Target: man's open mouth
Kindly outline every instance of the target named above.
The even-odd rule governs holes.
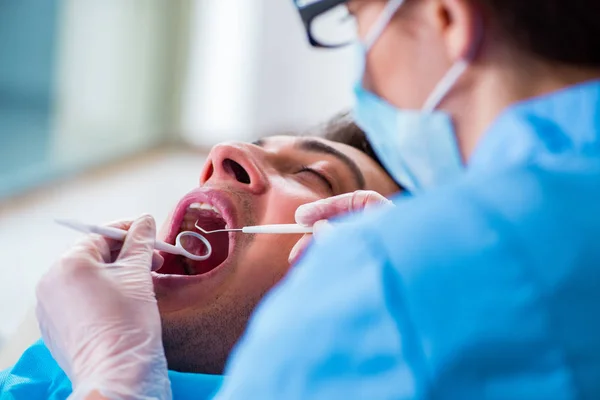
[[[203,261],[195,261],[183,256],[162,253],[164,260],[164,264],[156,273],[166,275],[201,275],[209,273],[224,263],[230,252],[230,234],[226,232],[220,232],[209,234],[203,234],[197,229],[196,224],[207,231],[225,229],[228,225],[225,214],[214,205],[202,202],[192,202],[175,214],[173,222],[175,226],[171,230],[167,242],[173,244],[177,235],[183,231],[198,232],[208,240],[212,248],[212,252],[209,258]],[[207,253],[206,245],[202,241],[190,236],[184,236],[180,242],[188,252],[197,255],[202,255]]]

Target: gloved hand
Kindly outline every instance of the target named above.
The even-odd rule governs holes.
[[[37,288],[37,316],[43,339],[55,359],[73,383],[73,393],[71,398],[82,399],[94,391],[109,399],[171,399],[171,392],[161,334],[161,323],[150,272],[153,263],[162,263],[162,258],[153,252],[156,230],[153,217],[145,216],[132,223],[121,223],[113,226],[129,230],[126,240],[122,243],[91,234],[76,245],[60,259],[42,279]]]
[[[318,240],[319,235],[331,228],[327,220],[340,215],[365,209],[375,206],[391,206],[394,204],[379,193],[372,191],[361,190],[320,200],[300,206],[296,211],[295,216],[296,223],[307,226],[313,226],[313,235],[304,235],[291,250],[289,258],[290,264],[294,264],[302,254],[309,244],[313,237]]]

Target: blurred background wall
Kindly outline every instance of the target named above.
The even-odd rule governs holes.
[[[350,104],[351,52],[347,49],[330,52],[312,50],[307,44],[302,27],[291,1],[271,0],[44,0],[0,1],[0,198],[76,169],[105,162],[166,143],[180,142],[206,147],[223,140],[243,140],[284,130],[302,128],[321,121]]]
[[[246,139],[283,130],[302,128],[324,120],[341,109],[350,105],[352,74],[352,50],[318,51],[309,47],[299,18],[291,0],[227,0],[213,1],[197,1],[191,15],[189,59],[185,73],[183,103],[179,117],[181,134],[188,142],[204,145],[211,145],[223,139]]]
[[[36,281],[76,236],[51,224],[54,217],[73,217],[98,222],[152,212],[159,220],[186,190],[195,185],[204,154],[212,145],[224,140],[248,140],[264,135],[310,127],[351,106],[352,50],[320,51],[309,48],[292,0],[0,0],[0,252],[3,262],[0,267],[0,368],[3,350],[17,355],[21,347],[9,344],[29,311],[30,319]]]

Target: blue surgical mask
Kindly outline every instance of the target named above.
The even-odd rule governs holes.
[[[399,0],[392,0],[382,16],[371,31],[365,44],[361,43],[357,45],[360,73],[355,88],[355,102],[354,117],[357,124],[365,131],[372,146],[385,167],[395,180],[411,193],[416,193],[453,180],[464,169],[457,143],[453,123],[450,115],[436,108],[468,66],[468,62],[464,60],[457,62],[440,82],[421,110],[406,110],[397,108],[363,87],[363,77],[367,53],[403,1]]]

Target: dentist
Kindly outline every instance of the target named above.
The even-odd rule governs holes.
[[[333,48],[345,28],[326,24],[356,22],[359,75],[356,85],[356,118],[389,171],[413,196],[395,198],[395,206],[341,220],[338,227],[317,239],[284,283],[271,292],[258,308],[226,371],[228,377],[219,398],[286,399],[547,399],[600,398],[600,244],[600,31],[598,2],[590,0],[338,0],[296,1],[312,45]],[[302,207],[297,212],[297,221],[307,223],[334,216],[355,204],[345,196]],[[340,7],[345,7],[351,16],[338,19]]]
[[[600,28],[595,0],[297,0],[296,4],[313,46],[334,47],[345,28],[327,22],[356,22],[358,66],[355,115],[386,167],[411,195],[394,198],[395,207],[383,207],[339,220],[335,227],[318,236],[283,283],[273,290],[258,308],[227,369],[225,383],[217,399],[573,399],[600,398],[600,244]],[[152,220],[136,221],[130,240],[100,281],[95,263],[113,263],[114,247],[98,251],[91,239],[50,273],[39,289],[40,303],[39,315],[46,342],[72,376],[82,398],[96,389],[104,396],[119,398],[170,397],[152,293],[145,290],[151,256]],[[305,223],[332,218],[384,199],[363,192],[303,206],[297,213],[298,222]],[[98,310],[57,327],[73,301],[88,301]],[[93,336],[72,334],[83,318],[110,320],[110,332],[99,328]],[[127,325],[127,310],[135,310],[135,301],[141,303],[135,323]],[[112,369],[120,357],[129,362],[126,375]],[[94,368],[80,350],[83,345],[94,361],[108,368]],[[135,347],[135,353],[115,348],[115,341]],[[129,271],[126,280],[113,278],[111,271]],[[350,12],[350,17],[337,18],[339,10]],[[52,297],[58,284],[62,296]],[[111,299],[101,296],[111,287]],[[146,268],[131,268],[141,262]]]

